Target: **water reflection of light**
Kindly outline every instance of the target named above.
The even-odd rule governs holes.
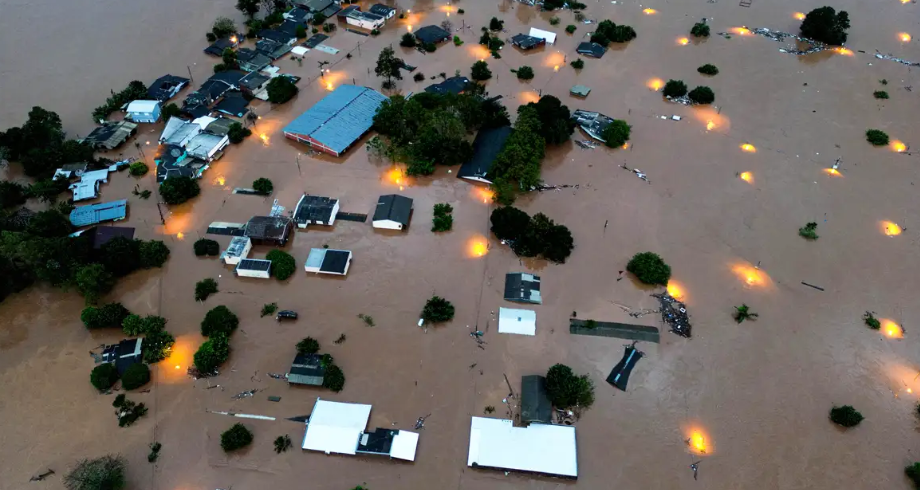
[[[892,320],[888,319],[881,319],[882,326],[881,330],[886,337],[896,339],[903,338],[903,330],[901,326],[896,323]]]
[[[677,40],[677,43],[682,46],[689,44],[689,39],[685,37],[682,37]]]
[[[898,34],[901,41],[904,42],[908,42],[912,39],[911,38],[910,34],[902,32]]]
[[[477,236],[469,240],[468,247],[468,256],[473,258],[485,256],[488,252],[488,242],[483,236]]]
[[[472,44],[466,43],[464,45],[473,58],[477,60],[484,60],[492,55],[486,46],[478,44]]]
[[[905,151],[907,148],[906,144],[898,140],[893,140],[890,144],[891,149],[896,152],[900,153]]]
[[[896,223],[889,221],[881,221],[880,223],[881,229],[884,234],[888,236],[896,236],[902,234],[902,228]]]
[[[748,183],[753,183],[753,176],[751,172],[746,172],[739,173],[739,177],[744,181]]]
[[[681,284],[673,280],[669,280],[667,286],[667,291],[671,296],[680,301],[685,301],[685,295],[686,297],[685,288]]]
[[[536,103],[539,101],[540,97],[538,93],[533,91],[525,91],[520,93],[521,98],[523,104],[532,103],[530,102]]]
[[[551,67],[557,67],[563,64],[565,60],[565,55],[560,52],[550,52],[547,56],[544,62],[544,66]]]
[[[265,133],[261,133],[259,136],[264,146],[268,146],[269,144],[269,138],[267,134]]]
[[[483,203],[487,204],[493,201],[495,193],[490,189],[486,187],[475,186],[471,186],[472,188],[471,192],[474,198],[479,201]]]
[[[684,429],[684,433],[686,437],[685,441],[692,453],[700,455],[705,454],[711,454],[713,449],[712,444],[710,439],[702,428],[695,426]]]
[[[660,90],[664,83],[661,79],[657,78],[651,78],[647,83],[647,87],[654,91],[656,91]]]
[[[833,168],[826,168],[822,170],[830,176],[839,177],[843,177],[842,173],[838,170]]]
[[[794,16],[795,19],[800,20],[804,20],[806,16],[804,13],[800,12],[795,12],[793,16]]]
[[[652,15],[657,13],[658,12],[654,9],[650,8],[647,8],[642,11],[647,15]]]
[[[193,340],[193,336],[178,336],[175,343],[168,353],[168,357],[158,364],[164,368],[159,371],[158,382],[175,383],[188,380],[185,369],[193,364],[193,355],[198,346],[199,341]]]
[[[224,186],[225,184],[225,177],[221,176],[218,176],[215,180],[216,184],[220,186]]]
[[[554,71],[558,72],[559,68],[559,65],[555,65],[554,67]]]
[[[754,145],[747,143],[741,145],[741,149],[744,151],[753,153],[756,152],[756,147],[754,147]]]
[[[834,48],[833,52],[847,56],[854,56],[854,52],[851,50],[847,48],[843,47],[837,47],[839,48]]]
[[[707,131],[717,131],[721,133],[727,133],[730,129],[730,119],[725,115],[720,113],[711,107],[694,106],[690,115],[695,119],[705,126]]]
[[[397,166],[395,166],[386,172],[386,179],[390,182],[402,186],[407,183],[406,173],[404,169]]]
[[[412,26],[413,25],[409,24],[407,26],[407,31],[410,32],[412,31]]]
[[[751,32],[748,28],[744,27],[734,27],[736,28],[731,28],[729,31],[742,36],[751,34]]]
[[[623,148],[624,150],[629,148],[629,143],[627,142],[625,143],[621,146],[622,150]]]
[[[732,266],[732,271],[738,278],[744,282],[747,287],[767,287],[771,282],[769,276],[762,270],[748,263],[737,263]]]
[[[707,123],[706,127],[707,131],[710,131],[714,129],[716,125],[715,124],[712,120],[708,120]]]

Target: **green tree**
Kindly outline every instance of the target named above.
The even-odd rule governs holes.
[[[51,209],[39,212],[32,216],[27,226],[27,233],[37,236],[47,238],[62,237],[72,233],[72,225],[68,217],[65,216],[55,209]]]
[[[584,67],[584,62],[582,59],[578,58],[577,59],[570,63],[570,64],[574,69],[579,70],[583,69]]]
[[[298,39],[303,39],[307,37],[307,31],[305,26],[303,25],[298,25],[295,30],[295,34]]]
[[[577,27],[574,25],[567,25],[565,29],[565,30],[568,34],[572,34],[576,31]]]
[[[490,20],[489,26],[489,30],[494,31],[501,31],[503,28],[504,21],[500,20],[496,17],[492,17]]]
[[[82,267],[76,271],[75,277],[75,281],[77,289],[85,298],[87,303],[91,304],[95,304],[101,296],[111,290],[114,283],[114,279],[111,273],[107,271],[103,265],[99,264],[90,264]]]
[[[148,366],[143,363],[134,363],[126,369],[122,378],[122,387],[126,390],[133,390],[147,384],[150,380],[150,371]]]
[[[883,146],[889,144],[889,136],[884,132],[880,130],[876,129],[870,129],[866,131],[866,138],[869,143],[875,146]]]
[[[210,310],[206,315],[201,324],[201,334],[207,338],[215,334],[221,333],[228,336],[233,333],[239,324],[239,318],[230,310],[226,306],[220,305]]]
[[[534,72],[532,68],[528,66],[523,66],[518,68],[516,72],[517,78],[521,80],[530,80],[534,78]]]
[[[166,179],[159,187],[160,194],[166,204],[173,205],[184,203],[200,194],[200,188],[197,180],[186,176],[177,176]],[[275,77],[274,80],[284,77]]]
[[[179,117],[181,114],[181,109],[174,103],[169,103],[164,106],[161,110],[161,114],[165,122],[172,117]]]
[[[251,18],[260,10],[260,0],[237,0],[236,9]]]
[[[826,6],[812,10],[807,14],[800,27],[800,32],[803,37],[810,38],[823,43],[833,45],[841,45],[845,43],[847,39],[847,30],[850,26],[848,14],[845,10],[837,13],[833,7]]]
[[[340,367],[334,364],[330,364],[326,368],[323,379],[323,387],[331,390],[334,392],[339,392],[343,389],[345,382],[345,377],[343,372]]]
[[[905,474],[912,482],[915,488],[916,489],[920,489],[920,462],[916,462],[911,465],[905,467]]]
[[[216,281],[211,278],[207,278],[196,283],[195,290],[195,301],[205,301],[209,296],[218,292],[218,286]]]
[[[874,316],[872,312],[867,311],[863,317],[864,323],[870,328],[874,330],[880,330],[881,325],[880,321]]]
[[[206,374],[214,374],[219,366],[228,359],[230,351],[229,342],[229,336],[224,333],[216,333],[202,344],[193,356],[194,365],[199,372]]]
[[[247,446],[252,443],[253,437],[253,433],[242,424],[237,423],[221,434],[221,448],[226,452],[230,452]]]
[[[557,263],[564,263],[571,253],[574,248],[574,241],[570,231],[567,227],[557,224],[541,213],[537,213],[532,219],[530,235],[532,236],[534,241],[538,241],[539,250],[541,255],[549,261]]]
[[[316,354],[319,350],[319,344],[317,340],[311,337],[306,337],[296,344],[296,349],[299,354]]]
[[[608,147],[614,148],[623,146],[630,139],[631,126],[622,120],[613,120],[610,124],[603,129],[601,135]]]
[[[829,417],[832,422],[846,428],[850,428],[859,424],[864,418],[861,413],[857,411],[854,407],[847,405],[842,406],[834,406],[830,411]]]
[[[690,100],[697,104],[709,104],[715,101],[715,97],[713,91],[709,87],[705,86],[698,86],[689,92],[688,96]]]
[[[716,76],[719,72],[718,68],[714,65],[710,64],[706,64],[698,67],[697,71],[702,74],[712,76]]]
[[[415,47],[417,42],[415,37],[412,33],[406,32],[402,37],[400,42],[400,46],[404,47],[411,48]]]
[[[593,383],[587,375],[577,376],[570,367],[562,364],[556,364],[548,370],[546,377],[546,389],[549,399],[556,408],[566,408],[575,406],[587,408],[593,404],[595,398]]]
[[[269,252],[266,256],[266,259],[272,261],[272,275],[280,280],[285,280],[292,276],[296,270],[296,261],[291,255],[281,250],[275,249]]]
[[[29,196],[39,199],[44,202],[54,202],[60,194],[68,190],[69,184],[69,180],[62,178],[55,179],[49,178],[44,179],[40,179],[29,186],[28,192]]]
[[[627,265],[627,270],[638,278],[642,282],[646,284],[667,285],[671,275],[671,269],[669,265],[665,263],[660,256],[652,252],[643,252],[635,254]]]
[[[471,79],[478,81],[484,81],[489,79],[492,77],[492,73],[485,61],[481,60],[476,62],[472,65],[471,72]]]
[[[131,313],[120,303],[108,303],[99,308],[91,306],[85,308],[81,314],[81,320],[88,329],[109,328],[120,327],[125,319]]]
[[[599,22],[589,41],[599,44],[606,47],[610,42],[623,43],[633,40],[638,36],[632,27],[625,25],[618,25],[609,20]]]
[[[229,126],[227,135],[231,143],[237,144],[243,141],[244,139],[252,134],[251,130],[243,127],[241,123],[237,122],[234,122]]]
[[[539,128],[537,131],[543,138],[547,144],[560,144],[568,140],[574,132],[575,127],[575,123],[567,106],[563,105],[559,99],[551,95],[542,96],[536,104],[532,102],[523,107],[531,107],[535,109],[540,122]],[[521,108],[518,109],[520,114]]]
[[[274,446],[275,452],[279,454],[286,451],[292,447],[292,441],[288,435],[284,435],[282,436],[278,436],[274,441]]]
[[[118,379],[118,373],[114,365],[110,363],[103,363],[96,366],[91,373],[91,383],[98,391],[105,391],[112,387]]]
[[[135,336],[144,333],[144,328],[145,324],[141,316],[134,314],[128,314],[123,320],[121,325],[124,333],[130,336]]]
[[[376,76],[386,78],[382,88],[389,89],[394,87],[393,79],[402,80],[401,69],[404,64],[403,60],[395,56],[392,46],[387,46],[382,49],[379,55],[375,69]]]
[[[6,208],[20,205],[26,202],[28,191],[27,187],[15,182],[5,181],[0,181],[0,208]]]
[[[321,25],[326,21],[327,17],[326,15],[321,12],[314,14],[312,21],[313,25],[317,25],[315,26]]]
[[[168,358],[172,347],[175,343],[175,339],[172,334],[162,328],[149,327],[142,348],[143,361],[149,364],[153,364]],[[152,317],[156,319],[161,317]],[[165,319],[162,323],[165,324]]]
[[[433,323],[447,322],[453,319],[455,311],[454,307],[450,302],[443,298],[438,296],[432,296],[426,303],[422,312],[422,317],[425,321]]]
[[[272,181],[266,178],[259,178],[254,181],[252,185],[254,190],[258,193],[262,195],[270,195],[273,190],[273,185]]]
[[[140,267],[140,245],[141,241],[123,237],[115,237],[102,245],[99,255],[102,263],[108,271],[112,273],[115,277],[122,277],[135,271]]]
[[[129,174],[133,176],[138,176],[136,177],[142,176],[148,173],[149,167],[145,163],[140,161],[136,161],[129,165]]]
[[[236,51],[231,48],[225,48],[222,53],[222,61],[227,70],[232,69],[238,67],[238,62],[237,55]]]
[[[799,228],[799,235],[807,239],[811,240],[815,240],[820,237],[816,234],[817,222],[809,222],[803,227]]]
[[[211,239],[201,238],[195,241],[193,247],[196,256],[216,256],[220,254],[219,249],[220,250],[218,242]]]
[[[67,490],[122,490],[125,486],[125,461],[118,455],[107,455],[93,460],[83,459],[64,478],[64,484]]]
[[[279,76],[271,79],[267,85],[266,89],[269,102],[276,104],[284,103],[290,100],[298,93],[299,89],[291,79],[290,77],[284,76]]]
[[[691,35],[695,37],[709,37],[710,33],[710,28],[704,20],[703,22],[699,22],[694,24],[690,31]]]
[[[756,319],[760,315],[751,311],[748,305],[743,304],[740,306],[736,306],[733,316],[738,325],[748,319]]]
[[[683,81],[679,80],[675,80],[671,79],[666,82],[663,89],[663,96],[668,97],[677,98],[686,95],[688,90],[686,85]]]
[[[885,91],[874,91],[873,94],[874,98],[879,99],[889,99],[889,94]]]
[[[490,215],[491,231],[501,240],[506,240],[515,241],[526,235],[529,231],[531,222],[529,215],[525,212],[513,207],[507,206],[494,209]]]
[[[226,38],[237,32],[235,24],[230,18],[224,17],[217,17],[212,25],[212,32],[216,38]]]
[[[162,267],[170,255],[170,251],[163,241],[155,240],[140,241],[139,246],[140,267],[147,269],[157,267]]]

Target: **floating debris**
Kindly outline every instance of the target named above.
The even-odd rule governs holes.
[[[682,95],[684,96],[677,97],[665,96],[666,99],[671,102],[678,103],[684,105],[691,106],[689,105],[694,105],[694,102],[690,100],[687,95]]]
[[[909,66],[920,66],[920,62],[913,62],[899,58],[893,56],[889,54],[887,55],[883,55],[876,50],[875,57],[881,59],[893,61]]]
[[[624,165],[620,165],[621,168],[628,170],[634,173],[640,179],[645,181],[650,184],[650,182],[646,174],[642,172],[638,169],[630,169]]]
[[[584,149],[594,149],[598,146],[595,142],[588,140],[576,140],[575,143],[580,147]]]
[[[261,390],[258,389],[251,389],[253,390],[246,391],[239,393],[238,394],[233,396],[234,399],[240,399],[244,398],[251,397],[257,392]]]
[[[283,380],[287,380],[287,374],[271,373],[267,373],[270,378]]]
[[[686,338],[691,338],[691,327],[686,307],[686,305],[673,297],[668,292],[658,294],[652,294],[651,296],[657,298],[660,304],[660,312],[662,316],[662,320],[670,326],[672,332]]]

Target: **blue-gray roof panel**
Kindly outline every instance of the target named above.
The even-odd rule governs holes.
[[[342,152],[369,130],[373,123],[373,118],[379,106],[388,98],[372,89],[350,85],[342,85],[289,124],[284,130],[285,133],[291,133],[310,137],[339,153]]]
[[[126,218],[127,200],[119,200],[115,201],[88,205],[75,208],[70,214],[70,220],[74,227],[79,227],[86,226],[105,221],[116,220],[120,220]]]

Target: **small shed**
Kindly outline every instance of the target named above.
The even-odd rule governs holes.
[[[508,301],[536,304],[542,304],[542,299],[540,290],[541,284],[540,277],[529,273],[507,273],[504,294],[504,299]]]
[[[395,8],[382,4],[378,3],[371,6],[368,10],[368,12],[384,17],[385,19],[389,19],[395,16],[396,12]]]
[[[327,454],[333,453],[355,455],[360,438],[368,423],[372,405],[326,401],[318,398],[307,423],[302,445],[302,449],[323,452]]]
[[[415,36],[418,41],[423,44],[428,43],[436,44],[451,38],[451,34],[440,26],[434,25],[430,25],[420,28],[415,32]]]
[[[305,264],[305,271],[308,272],[329,274],[346,276],[353,256],[351,251],[329,249],[317,248],[313,248],[310,252],[307,260]]]
[[[552,404],[548,396],[546,389],[546,381],[543,376],[535,375],[530,375],[526,376],[522,376],[521,399],[521,406],[520,419],[523,424],[535,423],[541,423],[548,424],[552,423]]]
[[[578,45],[576,51],[580,54],[595,58],[601,58],[606,52],[607,48],[597,43],[589,42],[583,42]]]
[[[511,44],[523,50],[529,50],[546,44],[546,39],[521,33],[516,35],[511,38]]]
[[[126,112],[128,118],[137,123],[154,123],[159,120],[161,111],[160,102],[156,100],[136,100],[128,104]]]
[[[305,229],[308,225],[313,224],[333,226],[339,210],[339,201],[328,197],[314,196],[304,194],[298,202],[294,212],[293,219],[298,228]]]
[[[242,259],[235,270],[236,276],[263,278],[270,278],[270,271],[272,262],[270,260],[256,259]]]
[[[574,96],[582,97],[583,98],[588,96],[592,88],[582,85],[574,85],[570,90],[570,94]]]
[[[126,339],[122,340],[117,344],[106,346],[103,351],[101,359],[104,362],[110,363],[114,365],[119,375],[123,375],[127,368],[142,361],[142,352],[143,338],[136,338],[134,339]]]
[[[315,354],[297,354],[293,361],[287,377],[289,384],[305,385],[312,386],[322,386],[326,369],[322,366],[321,359],[321,355]]]
[[[499,333],[515,334],[533,336],[535,335],[536,321],[536,313],[532,310],[505,308],[500,306],[499,317],[499,324],[498,329]]]
[[[372,432],[362,433],[355,453],[365,454],[390,456],[392,458],[410,461],[414,461],[416,452],[419,434],[414,432],[384,428],[377,428]]]
[[[413,200],[407,197],[394,194],[381,196],[378,200],[373,219],[373,227],[385,229],[402,230],[409,225],[412,210]]]
[[[231,265],[237,265],[243,260],[247,258],[251,250],[252,246],[251,240],[247,237],[242,236],[232,237],[230,244],[227,249],[221,253],[220,258],[224,264]]]
[[[555,44],[556,37],[556,33],[535,28],[531,28],[529,32],[529,36],[543,39],[548,44]]]

